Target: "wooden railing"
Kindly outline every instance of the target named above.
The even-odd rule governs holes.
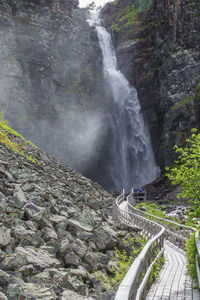
[[[148,236],[149,240],[133,263],[120,285],[114,300],[122,300],[136,299],[138,300],[142,297],[146,295],[146,284],[149,277],[144,274],[150,274],[151,269],[157,260],[162,254],[164,250],[164,236],[165,230],[163,226],[134,213],[126,211],[126,210],[121,208],[120,205],[125,199],[125,195],[124,193],[118,197],[116,201],[115,217],[118,217],[119,221],[131,226],[137,225],[137,227],[141,228],[143,233]]]
[[[187,240],[190,236],[192,232],[196,232],[196,230],[192,227],[179,224],[170,220],[161,218],[150,214],[143,211],[135,208],[134,205],[135,207],[136,202],[133,196],[133,190],[132,193],[127,197],[128,205],[128,210],[145,218],[153,221],[160,224],[161,225],[166,229],[166,238],[171,242],[177,246],[183,249],[185,249]]]
[[[146,286],[151,269],[157,260],[162,254],[164,249],[163,245],[164,241],[164,237],[169,240],[174,244],[183,249],[185,249],[186,244],[186,240],[190,237],[191,233],[195,232],[195,238],[197,249],[196,263],[199,287],[200,289],[200,270],[199,266],[200,256],[200,250],[199,231],[189,226],[182,225],[167,219],[163,219],[150,214],[135,208],[136,201],[134,198],[134,192],[133,189],[131,193],[127,198],[128,210],[122,209],[119,205],[126,200],[125,193],[119,196],[116,201],[115,211],[115,215],[119,220],[121,222],[134,227],[139,227],[145,235],[150,238],[149,242],[145,246],[139,255],[135,260],[124,278],[118,289],[115,300],[138,300],[146,295]],[[152,258],[154,260],[151,264]]]
[[[152,215],[141,210],[135,208],[136,201],[134,198],[134,191],[132,190],[131,194],[127,197],[128,205],[128,209],[132,212],[160,224],[165,228],[165,232],[166,238],[167,239],[177,246],[185,250],[186,246],[186,242],[189,237],[190,237],[191,233],[195,233],[195,240],[197,249],[196,264],[197,273],[198,279],[198,284],[200,289],[200,264],[199,266],[200,260],[200,246],[199,235],[199,231],[192,227],[183,225],[172,221],[167,219],[165,219]]]

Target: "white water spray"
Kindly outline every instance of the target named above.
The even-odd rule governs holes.
[[[91,19],[88,21],[90,25],[95,27],[98,34],[99,43],[102,50],[103,58],[104,75],[109,87],[110,87],[114,100],[112,112],[111,123],[112,134],[113,138],[111,142],[111,147],[113,158],[110,168],[110,172],[114,183],[114,188],[124,188],[128,191],[130,191],[132,187],[139,187],[153,181],[159,175],[159,169],[156,165],[150,139],[148,130],[145,126],[136,89],[130,86],[129,83],[125,77],[117,68],[117,62],[110,35],[105,28],[101,26],[101,21],[99,18],[99,11],[91,11],[90,13]]]

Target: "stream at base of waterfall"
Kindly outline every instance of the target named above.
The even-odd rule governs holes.
[[[94,26],[97,32],[100,46],[102,51],[103,59],[104,76],[106,83],[106,87],[110,89],[113,101],[112,110],[110,116],[110,124],[112,135],[112,139],[109,141],[113,158],[110,167],[109,165],[111,175],[114,183],[114,188],[122,189],[123,188],[127,191],[142,186],[152,181],[158,176],[160,171],[158,166],[156,165],[152,148],[148,127],[144,122],[144,121],[136,89],[130,85],[128,81],[122,73],[117,68],[117,61],[110,34],[105,28],[101,26],[101,21],[99,17],[100,11],[91,10],[89,22],[90,26]]]

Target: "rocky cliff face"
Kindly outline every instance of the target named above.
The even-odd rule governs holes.
[[[200,17],[199,13],[200,9],[200,5],[199,1],[180,0],[150,1],[146,2],[146,8],[141,5],[142,1],[124,1],[121,0],[107,5],[103,10],[102,15],[105,23],[112,33],[112,36],[115,43],[119,67],[133,85],[137,88],[143,112],[149,124],[152,140],[155,152],[161,166],[171,164],[174,158],[173,147],[174,144],[183,144],[192,127],[199,127],[199,113],[198,95],[199,86],[198,86],[200,70]]]
[[[77,8],[77,1],[58,0],[18,1],[12,1],[2,0],[0,4],[0,45],[1,49],[0,58],[0,105],[5,117],[15,129],[20,131],[23,135],[32,140],[42,148],[63,161],[96,180],[100,181],[102,185],[106,183],[106,174],[103,169],[106,162],[102,161],[103,154],[107,151],[106,140],[108,136],[107,115],[109,108],[108,96],[105,91],[102,67],[102,56],[95,31],[88,26],[86,10]],[[101,169],[98,173],[96,168]]]

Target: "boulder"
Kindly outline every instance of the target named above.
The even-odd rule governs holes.
[[[41,231],[42,235],[42,236],[45,242],[49,241],[51,239],[57,240],[58,238],[57,234],[53,229],[46,227]]]
[[[87,248],[85,244],[80,239],[76,239],[72,244],[72,248],[77,255],[82,258],[83,258],[86,252],[87,252]]]
[[[66,266],[79,266],[80,264],[80,260],[78,256],[73,252],[72,252],[68,254],[67,254],[64,259],[66,264]]]
[[[26,246],[32,246],[39,247],[43,242],[43,241],[40,236],[40,234],[36,234],[36,231],[31,230],[27,230],[22,226],[18,226],[14,228],[12,228],[12,235],[15,239],[15,240],[19,242],[19,245],[23,247]]]
[[[79,295],[75,292],[71,290],[65,290],[62,294],[61,300],[94,300],[94,298],[83,296]]]
[[[21,248],[23,247],[18,247],[15,249],[15,253],[5,257],[5,258],[2,263],[2,269],[5,270],[12,270],[14,271],[26,265],[31,264],[39,271],[45,269],[49,267],[57,267],[61,266],[61,262],[57,259],[55,258],[51,255],[45,250],[40,249],[36,249],[32,247],[27,247]]]
[[[42,207],[38,206],[32,202],[30,202],[26,204],[24,208],[24,212],[26,217],[29,219],[31,219],[37,216],[37,215],[41,215],[42,211],[43,213],[45,209]]]
[[[5,226],[1,226],[0,229],[0,247],[3,247],[9,244],[11,240],[10,229],[6,228]]]
[[[36,271],[33,265],[31,263],[30,265],[26,265],[20,268],[18,271],[19,272],[25,277],[30,276],[36,273]]]
[[[7,295],[10,300],[23,299],[51,300],[53,300],[57,299],[56,295],[52,289],[50,288],[52,287],[46,287],[38,284],[21,282],[22,283],[13,284],[9,284],[7,290]]]
[[[13,206],[17,208],[22,208],[27,202],[26,196],[25,195],[23,191],[20,186],[21,185],[15,185],[15,188],[13,196],[12,205]]]
[[[116,236],[116,234],[112,229],[107,226],[106,227],[100,226],[93,231],[94,235],[94,241],[98,249],[101,251],[111,250],[119,244],[119,242]]]
[[[69,219],[68,222],[70,229],[75,232],[78,230],[86,231],[87,232],[91,232],[93,231],[93,227],[87,224],[82,223],[78,221],[71,219]]]
[[[72,246],[69,240],[70,239],[65,238],[67,239],[62,240],[59,244],[59,255],[62,259],[68,254],[72,251]]]

